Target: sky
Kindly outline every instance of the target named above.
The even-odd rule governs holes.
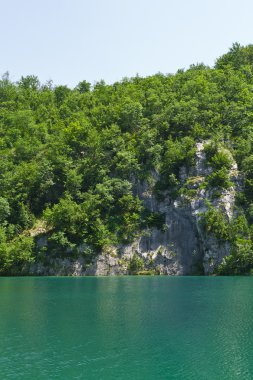
[[[102,79],[109,84],[134,75],[146,76],[161,72],[165,74],[174,73],[179,69],[188,68],[190,64],[201,63],[212,66],[217,58],[228,51],[235,41],[243,45],[253,43],[253,0],[104,0],[0,0],[0,76],[9,70],[11,80],[16,81],[23,75],[36,75],[43,83],[51,79],[53,83],[75,87],[81,80],[86,80],[93,84]]]

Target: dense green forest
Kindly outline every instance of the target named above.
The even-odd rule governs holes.
[[[162,216],[147,210],[133,190],[137,181],[152,181],[154,171],[159,174],[159,179],[155,185],[156,196],[161,198],[164,190],[168,190],[173,198],[186,189],[179,179],[179,167],[194,165],[196,142],[206,140],[211,141],[205,150],[213,171],[203,185],[222,189],[230,187],[228,175],[229,157],[220,147],[228,148],[237,162],[242,178],[242,191],[238,192],[236,199],[237,214],[230,222],[220,213],[210,208],[205,218],[205,229],[232,243],[231,254],[216,271],[223,274],[236,273],[249,273],[253,265],[253,45],[243,47],[235,43],[228,53],[217,59],[213,69],[202,64],[193,65],[187,70],[180,70],[174,75],[158,74],[144,78],[138,76],[124,79],[111,85],[101,81],[92,86],[84,80],[73,89],[63,86],[55,86],[50,82],[42,85],[36,76],[23,77],[16,83],[10,82],[8,74],[3,75],[0,85],[0,274],[9,273],[13,269],[44,255],[63,255],[71,251],[73,255],[80,244],[85,244],[91,249],[85,251],[85,255],[94,255],[106,246],[127,243],[148,226],[163,226]],[[49,244],[48,249],[36,247],[34,234],[39,230],[47,231]]]

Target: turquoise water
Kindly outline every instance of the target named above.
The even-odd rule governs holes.
[[[97,379],[185,379],[204,380],[213,379],[253,379],[253,277],[137,277],[93,278],[0,278],[0,379],[35,380],[48,379]]]

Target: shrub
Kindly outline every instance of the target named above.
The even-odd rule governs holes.
[[[218,151],[218,146],[216,142],[212,141],[204,145],[204,152],[206,156],[206,160],[208,164],[209,162],[210,164],[211,160]]]
[[[5,198],[1,197],[0,198],[0,223],[3,223],[7,218],[10,214],[10,207],[8,202]]]
[[[228,170],[230,169],[232,164],[232,160],[231,158],[226,151],[222,150],[223,151],[219,151],[211,158],[210,163],[214,170],[219,170],[223,168],[227,169]]]
[[[212,173],[207,177],[208,185],[210,187],[216,187],[224,189],[226,189],[230,188],[233,184],[230,180],[229,174],[225,167]]]
[[[156,228],[161,230],[164,228],[165,222],[165,214],[160,212],[151,212],[147,210],[146,211],[147,215],[145,217],[145,225],[151,228],[152,227],[156,227]]]
[[[215,237],[221,241],[228,240],[229,238],[229,223],[227,219],[225,217],[221,210],[218,210],[211,206],[209,206],[209,208],[202,216],[201,221],[205,231],[208,234],[212,233]]]
[[[129,263],[129,264],[128,268],[131,274],[137,274],[137,272],[142,271],[143,271],[144,267],[144,262],[143,258],[142,258],[135,253]]]
[[[250,272],[253,267],[253,258],[252,243],[250,240],[239,238],[237,238],[233,245],[230,255],[224,258],[217,270],[217,274],[226,275],[234,274],[238,275],[250,273]]]
[[[33,254],[34,242],[33,237],[29,237],[21,235],[9,242],[2,241],[0,244],[0,274],[14,274],[19,273],[23,265],[34,260]]]

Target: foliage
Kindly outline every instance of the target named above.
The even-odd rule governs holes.
[[[22,236],[21,235],[9,242],[8,243],[3,235],[3,231],[0,231],[0,274],[4,273],[5,274],[18,274],[22,269],[23,265],[29,262],[33,261],[33,253],[34,243],[32,237]]]
[[[252,242],[247,239],[237,238],[233,245],[231,254],[223,259],[223,261],[218,268],[217,273],[222,275],[237,274],[235,275],[249,274],[253,266],[253,251]]]
[[[229,175],[227,171],[223,166],[223,168],[213,172],[207,177],[208,185],[209,187],[214,188],[218,188],[227,189],[233,185],[233,184],[230,180],[230,179]]]
[[[155,227],[158,229],[163,230],[163,229],[165,225],[165,214],[160,212],[150,212],[149,210],[145,210],[145,215],[143,215],[144,223],[144,225],[150,227],[150,228]]]
[[[143,258],[142,258],[135,253],[131,259],[129,263],[129,267],[128,268],[131,274],[137,274],[139,272],[143,271],[144,267],[144,262]]]
[[[224,150],[222,151],[218,151],[211,159],[211,166],[212,166],[214,170],[220,170],[224,168],[228,170],[232,167],[231,166],[232,160],[231,159],[225,151]]]
[[[202,219],[201,220],[204,230],[207,234],[213,234],[217,239],[221,241],[225,241],[229,239],[229,228],[228,221],[220,209],[216,209],[210,205],[207,211],[202,215]]]
[[[187,70],[180,70],[174,75],[158,74],[144,78],[138,76],[124,79],[111,85],[101,81],[92,86],[84,79],[73,89],[63,86],[55,86],[50,82],[42,84],[36,76],[23,77],[16,83],[11,82],[7,72],[0,81],[0,259],[0,272],[7,273],[34,257],[33,238],[27,236],[37,219],[45,219],[50,244],[59,247],[64,253],[69,252],[80,244],[87,244],[96,252],[106,245],[130,242],[144,227],[156,225],[162,228],[163,222],[158,215],[148,215],[138,195],[137,184],[153,178],[156,194],[162,198],[165,191],[173,196],[186,193],[190,196],[194,196],[194,188],[189,187],[180,174],[182,166],[187,177],[193,175],[190,171],[194,164],[197,142],[208,140],[212,142],[205,146],[207,161],[212,170],[205,184],[220,191],[231,186],[229,171],[232,163],[228,150],[232,151],[245,180],[243,190],[238,198],[238,206],[244,213],[244,220],[233,226],[237,238],[251,242],[251,234],[246,238],[246,223],[250,232],[253,221],[253,115],[252,111],[253,95],[253,45],[243,47],[235,43],[228,53],[219,58],[213,68],[202,65],[193,65]],[[209,210],[205,226],[207,233],[218,234],[222,240],[230,238],[229,228],[223,216],[213,210]],[[234,254],[245,250],[240,246]],[[44,254],[50,255],[50,250]]]

